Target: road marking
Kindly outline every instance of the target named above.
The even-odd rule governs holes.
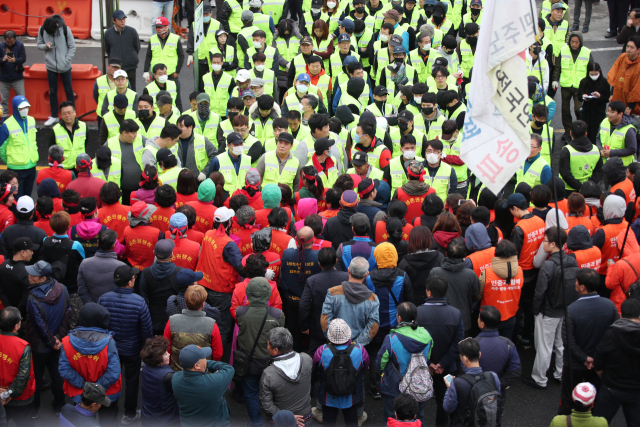
[[[616,46],[618,47],[597,48],[591,49],[591,52],[608,51],[621,51],[621,46]]]

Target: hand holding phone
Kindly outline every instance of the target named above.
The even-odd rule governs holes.
[[[444,377],[444,378],[447,382],[451,383],[453,379],[453,376],[450,374],[449,374]]]

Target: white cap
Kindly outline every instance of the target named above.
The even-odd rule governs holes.
[[[123,70],[122,71],[121,69],[114,72],[114,79],[115,79],[120,76],[124,76],[125,78],[129,78],[128,77],[127,73]]]
[[[376,117],[376,123],[378,127],[386,130],[387,128],[388,122],[386,118],[382,117]]]
[[[253,7],[257,8],[261,7],[263,3],[262,2],[261,0],[250,0],[249,3],[249,7]]]
[[[216,220],[219,222],[225,222],[229,220],[235,216],[235,211],[224,206],[217,209],[216,210],[214,214],[214,220]]]
[[[33,211],[35,206],[34,203],[33,199],[29,196],[23,196],[18,199],[17,206],[17,211],[23,213],[27,213]]]
[[[27,107],[31,107],[30,106],[29,102],[25,100],[26,101],[22,101],[18,106],[18,109],[22,109]]]
[[[250,73],[249,71],[245,69],[242,69],[237,72],[236,80],[240,82],[245,82],[251,78]]]

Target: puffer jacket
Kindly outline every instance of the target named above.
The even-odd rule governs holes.
[[[133,288],[124,288],[118,287],[114,291],[103,294],[97,302],[110,312],[109,330],[113,331],[113,336],[117,345],[118,352],[125,356],[131,356],[139,354],[147,338],[153,338],[152,325],[149,310],[144,299],[140,296],[133,293]]]
[[[438,277],[444,279],[448,282],[448,287],[446,297],[448,303],[459,310],[463,318],[465,331],[468,331],[472,325],[471,313],[478,300],[479,290],[479,285],[478,278],[472,269],[466,268],[465,259],[454,259],[446,257],[442,260],[441,267],[434,268],[431,272],[430,277]]]
[[[336,216],[329,219],[325,225],[322,234],[325,240],[331,241],[334,249],[337,250],[341,243],[351,241],[354,235],[351,222],[351,218],[356,212],[355,208],[341,208]]]
[[[311,399],[310,394],[311,388],[312,358],[305,353],[292,352],[272,358],[272,363],[262,373],[260,388],[260,400],[263,410],[271,417],[280,410],[289,410],[295,415],[301,415],[305,416],[311,414]]]
[[[622,258],[612,266],[608,268],[605,280],[605,285],[607,289],[611,290],[610,299],[615,305],[619,313],[621,312],[621,305],[626,299],[624,292],[628,291],[629,287],[639,279],[640,271],[640,247],[633,232],[629,231],[625,245]],[[617,236],[617,244],[619,249],[622,247],[627,229],[625,229]]]
[[[426,282],[433,268],[439,267],[444,259],[444,255],[440,252],[435,250],[427,250],[405,255],[397,267],[406,272],[411,281],[413,294],[412,302],[417,306],[421,305],[426,300]]]
[[[397,300],[399,305],[405,301],[412,301],[413,297],[411,281],[407,274],[396,267],[394,268],[377,268],[372,271],[366,279],[367,288],[376,294],[380,303],[379,309],[380,329],[387,330],[397,325],[397,307],[395,301]]]
[[[432,338],[428,331],[422,327],[418,327],[414,329],[406,323],[400,323],[396,329],[392,330],[390,334],[385,337],[383,344],[376,357],[376,364],[383,373],[380,387],[380,391],[384,396],[393,398],[400,394],[399,384],[406,372],[411,358],[411,354],[422,353],[428,365],[430,363],[430,359],[433,342]]]
[[[26,327],[26,339],[29,343],[33,351],[39,353],[48,353],[52,351],[56,343],[56,339],[61,340],[68,333],[71,315],[70,300],[68,292],[65,286],[59,283],[55,279],[51,279],[46,282],[36,287],[32,288],[27,301],[27,311],[28,315]]]
[[[83,260],[80,265],[78,271],[78,293],[83,303],[97,302],[102,295],[115,289],[116,285],[113,276],[115,271],[118,267],[126,264],[118,260],[118,255],[113,251],[106,251],[98,250],[93,257]]]

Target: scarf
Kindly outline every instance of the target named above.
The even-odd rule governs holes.
[[[532,100],[534,104],[536,104],[543,101],[545,95],[540,84],[536,84],[536,90],[532,97]]]
[[[393,82],[397,85],[399,84],[403,85],[407,83],[408,82],[408,78],[406,76],[406,68],[404,64],[402,64],[399,69],[395,75],[390,77]]]

